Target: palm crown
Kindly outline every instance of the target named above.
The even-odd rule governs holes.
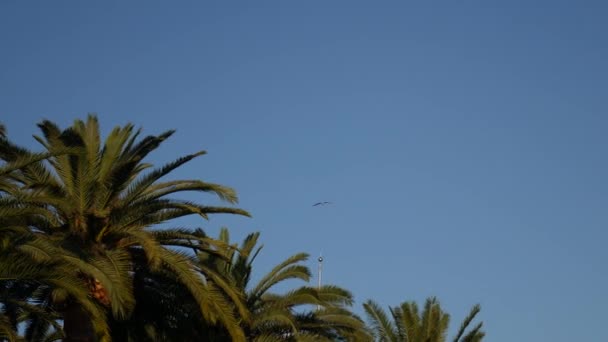
[[[297,280],[308,282],[311,275],[310,270],[303,264],[309,256],[304,253],[298,253],[277,264],[270,272],[262,276],[256,284],[251,284],[253,264],[262,247],[257,245],[260,233],[254,233],[247,236],[240,246],[230,243],[228,230],[222,229],[218,240],[224,243],[215,253],[203,252],[199,253],[199,263],[203,268],[216,269],[236,288],[242,290],[252,320],[243,324],[251,341],[287,341],[291,340],[304,341],[333,341],[343,339],[365,341],[369,338],[362,321],[347,309],[353,304],[352,296],[348,291],[336,286],[326,285],[321,287],[301,286],[281,294],[274,292],[276,286],[288,280]],[[318,309],[313,311],[314,306]]]
[[[159,181],[162,177],[198,156],[203,155],[203,151],[182,157],[159,168],[142,173],[153,166],[144,162],[146,156],[172,135],[172,131],[138,140],[140,133],[130,125],[114,128],[102,145],[96,116],[89,116],[86,122],[78,120],[69,128],[62,130],[48,120],[39,124],[43,137],[35,137],[45,148],[49,157],[46,162],[33,162],[7,174],[9,185],[5,190],[5,205],[27,211],[32,222],[28,222],[31,232],[38,240],[55,247],[61,254],[62,261],[72,266],[78,277],[88,284],[94,297],[102,304],[109,307],[113,316],[119,319],[128,317],[135,304],[132,286],[132,275],[135,270],[134,263],[143,261],[154,272],[162,272],[175,278],[191,292],[206,320],[223,323],[235,339],[242,339],[243,335],[231,311],[225,309],[228,305],[205,280],[186,254],[169,247],[197,242],[195,247],[204,249],[209,241],[192,236],[188,231],[157,227],[171,220],[188,215],[197,215],[206,219],[210,213],[249,214],[238,208],[210,206],[171,198],[172,194],[185,191],[211,192],[229,203],[236,203],[237,197],[232,189],[216,184],[195,180]],[[2,159],[13,164],[35,159],[37,155],[3,140],[0,149]],[[81,304],[72,310],[68,300],[65,321],[66,332],[79,323],[70,319],[81,316]],[[29,250],[33,255],[40,251]]]
[[[438,301],[434,296],[426,300],[423,310],[420,312],[418,306],[415,302],[405,302],[398,306],[390,308],[390,316],[376,303],[370,300],[364,304],[364,308],[370,322],[373,334],[378,341],[387,342],[445,342],[450,319],[450,315],[443,311]],[[469,332],[464,334],[480,310],[480,305],[475,305],[463,321],[456,336],[454,337],[453,342],[479,342],[486,334],[481,330],[483,322],[481,322],[474,326]]]

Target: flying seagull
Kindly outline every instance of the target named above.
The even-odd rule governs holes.
[[[331,202],[326,201],[324,202],[318,202],[312,205],[313,207],[316,206],[331,204],[333,203]]]

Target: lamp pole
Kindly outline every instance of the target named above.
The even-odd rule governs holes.
[[[323,260],[324,260],[322,256],[319,256],[318,261],[318,287],[320,291],[322,284],[322,274]]]
[[[318,259],[318,288],[319,292],[321,289],[322,283],[322,279],[323,261],[324,260],[321,254]],[[322,306],[318,305],[317,305],[317,310],[320,310]]]

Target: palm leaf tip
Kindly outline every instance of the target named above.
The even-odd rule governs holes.
[[[235,209],[235,211],[234,213],[239,215],[247,217],[252,218],[252,216],[248,211],[241,209]]]
[[[200,150],[202,151],[199,151],[193,154],[193,157],[197,157],[200,156],[208,154],[206,153],[208,152],[204,150]]]
[[[395,327],[384,310],[375,302],[369,299],[364,305],[364,309],[370,323],[374,337],[378,338],[381,341],[395,341],[396,339],[397,332]]]
[[[477,315],[481,310],[481,305],[477,304],[472,307],[468,315],[463,321],[460,326],[456,336],[453,341],[456,342],[467,342],[476,341],[475,338],[479,338],[479,341],[485,334],[481,330],[483,322],[478,323],[467,335],[464,335],[466,330]]]

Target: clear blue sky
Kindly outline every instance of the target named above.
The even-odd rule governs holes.
[[[230,185],[239,190],[241,206],[253,212],[254,219],[216,217],[203,225],[211,235],[226,224],[237,238],[258,229],[266,246],[257,266],[259,273],[299,250],[326,257],[324,280],[350,288],[359,302],[372,297],[385,306],[436,294],[452,315],[454,328],[472,304],[480,302],[489,341],[608,341],[605,319],[608,306],[608,248],[608,134],[608,9],[603,1],[504,1],[492,4],[487,1],[358,2],[354,1],[143,2],[95,1],[1,1],[0,6],[0,120],[7,125],[12,138],[31,147],[36,122],[45,117],[65,125],[89,112],[98,112],[105,130],[128,121],[143,126],[148,134],[175,127],[179,132],[152,158],[157,164],[203,148],[211,153],[176,173],[181,178],[197,177]],[[334,201],[332,206],[312,208],[314,201]],[[185,224],[202,224],[193,218]]]

